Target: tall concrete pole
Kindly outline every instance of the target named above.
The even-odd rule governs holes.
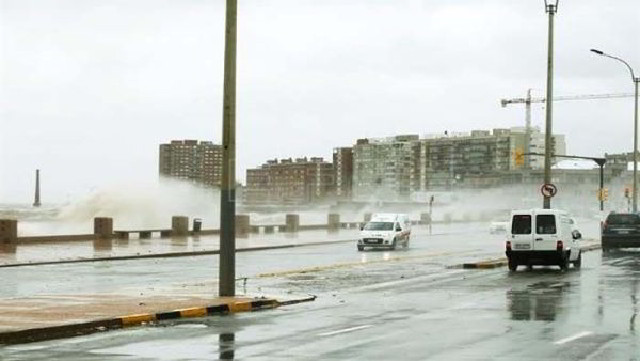
[[[33,207],[39,207],[41,206],[40,193],[40,184],[39,169],[36,169],[36,178],[35,193]]]
[[[548,57],[547,76],[546,107],[545,136],[545,147],[544,170],[544,184],[551,184],[551,169],[552,127],[553,105],[553,83],[554,39],[554,17],[557,10],[557,0],[555,4],[545,2],[546,11],[549,15],[548,22]],[[543,196],[543,208],[549,209],[551,205],[551,198],[549,197]]]
[[[638,184],[637,172],[638,154],[638,88],[640,81],[640,77],[636,79],[632,71],[632,77],[634,78],[635,88],[634,125],[634,153],[633,157],[634,163],[633,178],[633,212],[636,213],[638,209],[637,210],[638,198],[638,192],[637,188]]]
[[[236,100],[236,59],[237,37],[237,0],[226,0],[226,7],[225,48],[223,106],[223,140],[223,162],[220,201],[220,235],[219,276],[219,297],[230,297],[235,296],[235,196],[235,116]]]

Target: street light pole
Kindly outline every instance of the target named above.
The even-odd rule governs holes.
[[[591,52],[601,56],[609,58],[621,62],[626,66],[630,73],[632,81],[634,82],[635,89],[634,114],[634,137],[633,160],[633,211],[635,214],[638,210],[638,192],[637,188],[638,184],[637,170],[638,156],[638,96],[640,77],[636,77],[633,69],[625,60],[608,54],[596,49],[591,49]]]
[[[548,46],[547,79],[546,99],[548,100],[553,99],[553,81],[554,59],[554,17],[556,12],[557,12],[559,0],[551,1],[545,0],[545,11],[549,14],[548,21]],[[544,184],[551,184],[551,163],[552,131],[553,101],[546,101],[546,108],[545,135],[544,181]],[[551,198],[543,195],[543,209],[549,209],[551,205]]]
[[[226,9],[225,42],[224,67],[223,110],[223,126],[222,135],[223,155],[222,174],[220,198],[220,242],[219,265],[219,296],[235,297],[235,188],[235,119],[236,97],[236,56],[237,34],[237,0],[226,0]]]

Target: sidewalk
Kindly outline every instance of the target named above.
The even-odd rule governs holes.
[[[92,295],[69,295],[32,297],[23,299],[0,299],[0,344],[9,344],[33,342],[87,334],[121,328],[150,324],[163,320],[193,317],[201,317],[276,308],[282,305],[313,301],[316,297],[297,297],[278,300],[274,298],[241,296],[237,297],[209,297],[202,295],[153,295],[136,297],[121,295],[96,294]]]

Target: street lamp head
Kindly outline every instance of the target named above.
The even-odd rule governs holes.
[[[604,52],[596,49],[590,49],[590,51],[596,54],[600,55],[604,55]]]
[[[545,0],[545,11],[548,13],[553,13],[557,12],[558,7],[559,3],[560,0]]]

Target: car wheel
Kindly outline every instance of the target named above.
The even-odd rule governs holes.
[[[509,259],[508,262],[508,267],[510,271],[516,271],[518,266],[513,260]]]
[[[397,248],[397,241],[398,240],[394,239],[392,245],[391,244],[391,249],[394,250]]]
[[[359,245],[357,247],[358,252],[359,251],[363,251],[364,249],[364,247]]]
[[[580,267],[581,269],[581,253],[580,251],[578,257],[574,263],[574,267],[579,269]]]

